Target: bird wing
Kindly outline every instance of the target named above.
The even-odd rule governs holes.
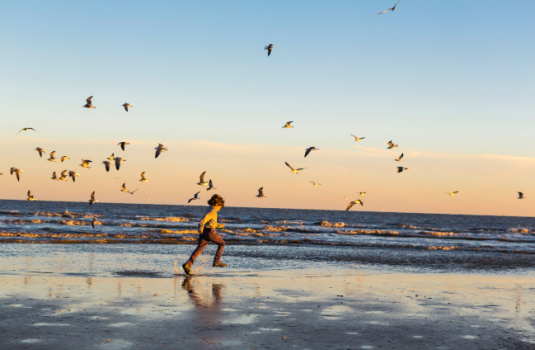
[[[141,174],[141,178],[144,180],[146,180],[145,176],[145,172],[142,172]]]
[[[86,101],[87,105],[91,106],[92,104],[92,97],[94,96],[91,96],[87,98]]]
[[[346,209],[346,211],[350,211],[348,210],[356,203],[353,201],[349,203]]]
[[[296,170],[287,162],[284,163],[293,171]]]
[[[313,149],[313,147],[311,147],[307,149],[304,156],[305,158]]]
[[[388,10],[385,10],[381,12],[377,13],[379,15],[387,12],[391,9],[386,9]]]
[[[204,171],[200,176],[200,183],[204,183],[204,178],[206,171]]]
[[[94,202],[95,198],[95,191],[93,191],[91,195],[91,200],[93,200]]]
[[[128,104],[124,103],[126,104],[123,104],[124,109],[128,112]]]
[[[263,187],[262,187],[258,189],[259,195],[259,196],[263,196]]]
[[[163,149],[163,147],[162,149],[159,145],[156,149],[155,159],[156,158],[161,154],[161,153]]]
[[[106,171],[109,172],[110,168],[110,162],[106,161],[103,161],[103,163],[105,166]]]
[[[123,183],[122,186],[122,191],[127,191],[125,185],[125,183]]]

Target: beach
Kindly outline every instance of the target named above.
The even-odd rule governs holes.
[[[304,247],[277,247],[277,258],[256,257],[239,252],[261,252],[263,247],[227,246],[223,260],[229,264],[229,268],[212,268],[211,261],[215,246],[209,246],[194,266],[194,276],[188,279],[180,270],[175,275],[174,262],[183,263],[193,249],[193,245],[97,244],[0,244],[1,312],[5,316],[0,323],[1,349],[33,348],[38,349],[78,348],[95,349],[292,349],[535,349],[535,280],[532,269],[517,267],[504,269],[465,267],[451,269],[422,264],[420,268],[381,264],[295,258]]]

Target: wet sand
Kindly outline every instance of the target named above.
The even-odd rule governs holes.
[[[535,277],[528,271],[463,273],[413,269],[409,274],[402,268],[342,263],[331,264],[284,260],[278,261],[278,268],[240,268],[240,259],[227,256],[228,269],[214,269],[209,264],[212,252],[208,250],[194,267],[198,275],[192,278],[174,274],[173,265],[175,258],[185,259],[192,246],[175,247],[172,255],[132,253],[127,246],[114,254],[104,253],[106,248],[95,246],[85,251],[82,247],[7,245],[0,256],[0,313],[4,316],[0,322],[0,349],[71,349],[301,349],[535,349]],[[273,266],[259,258],[256,266]]]

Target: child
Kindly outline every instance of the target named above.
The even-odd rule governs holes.
[[[216,233],[215,229],[224,227],[224,224],[217,224],[217,212],[224,207],[224,201],[222,197],[216,194],[214,194],[208,202],[211,207],[210,211],[206,213],[204,217],[199,224],[199,231],[200,235],[198,241],[198,245],[191,255],[188,261],[184,264],[182,266],[187,275],[191,275],[191,267],[196,259],[202,252],[208,243],[211,241],[217,244],[218,248],[214,258],[213,267],[224,267],[228,266],[220,261],[225,244],[224,240]]]

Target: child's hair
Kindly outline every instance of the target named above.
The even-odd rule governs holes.
[[[224,200],[220,195],[216,194],[214,194],[210,199],[208,202],[209,205],[214,206],[224,207]]]

